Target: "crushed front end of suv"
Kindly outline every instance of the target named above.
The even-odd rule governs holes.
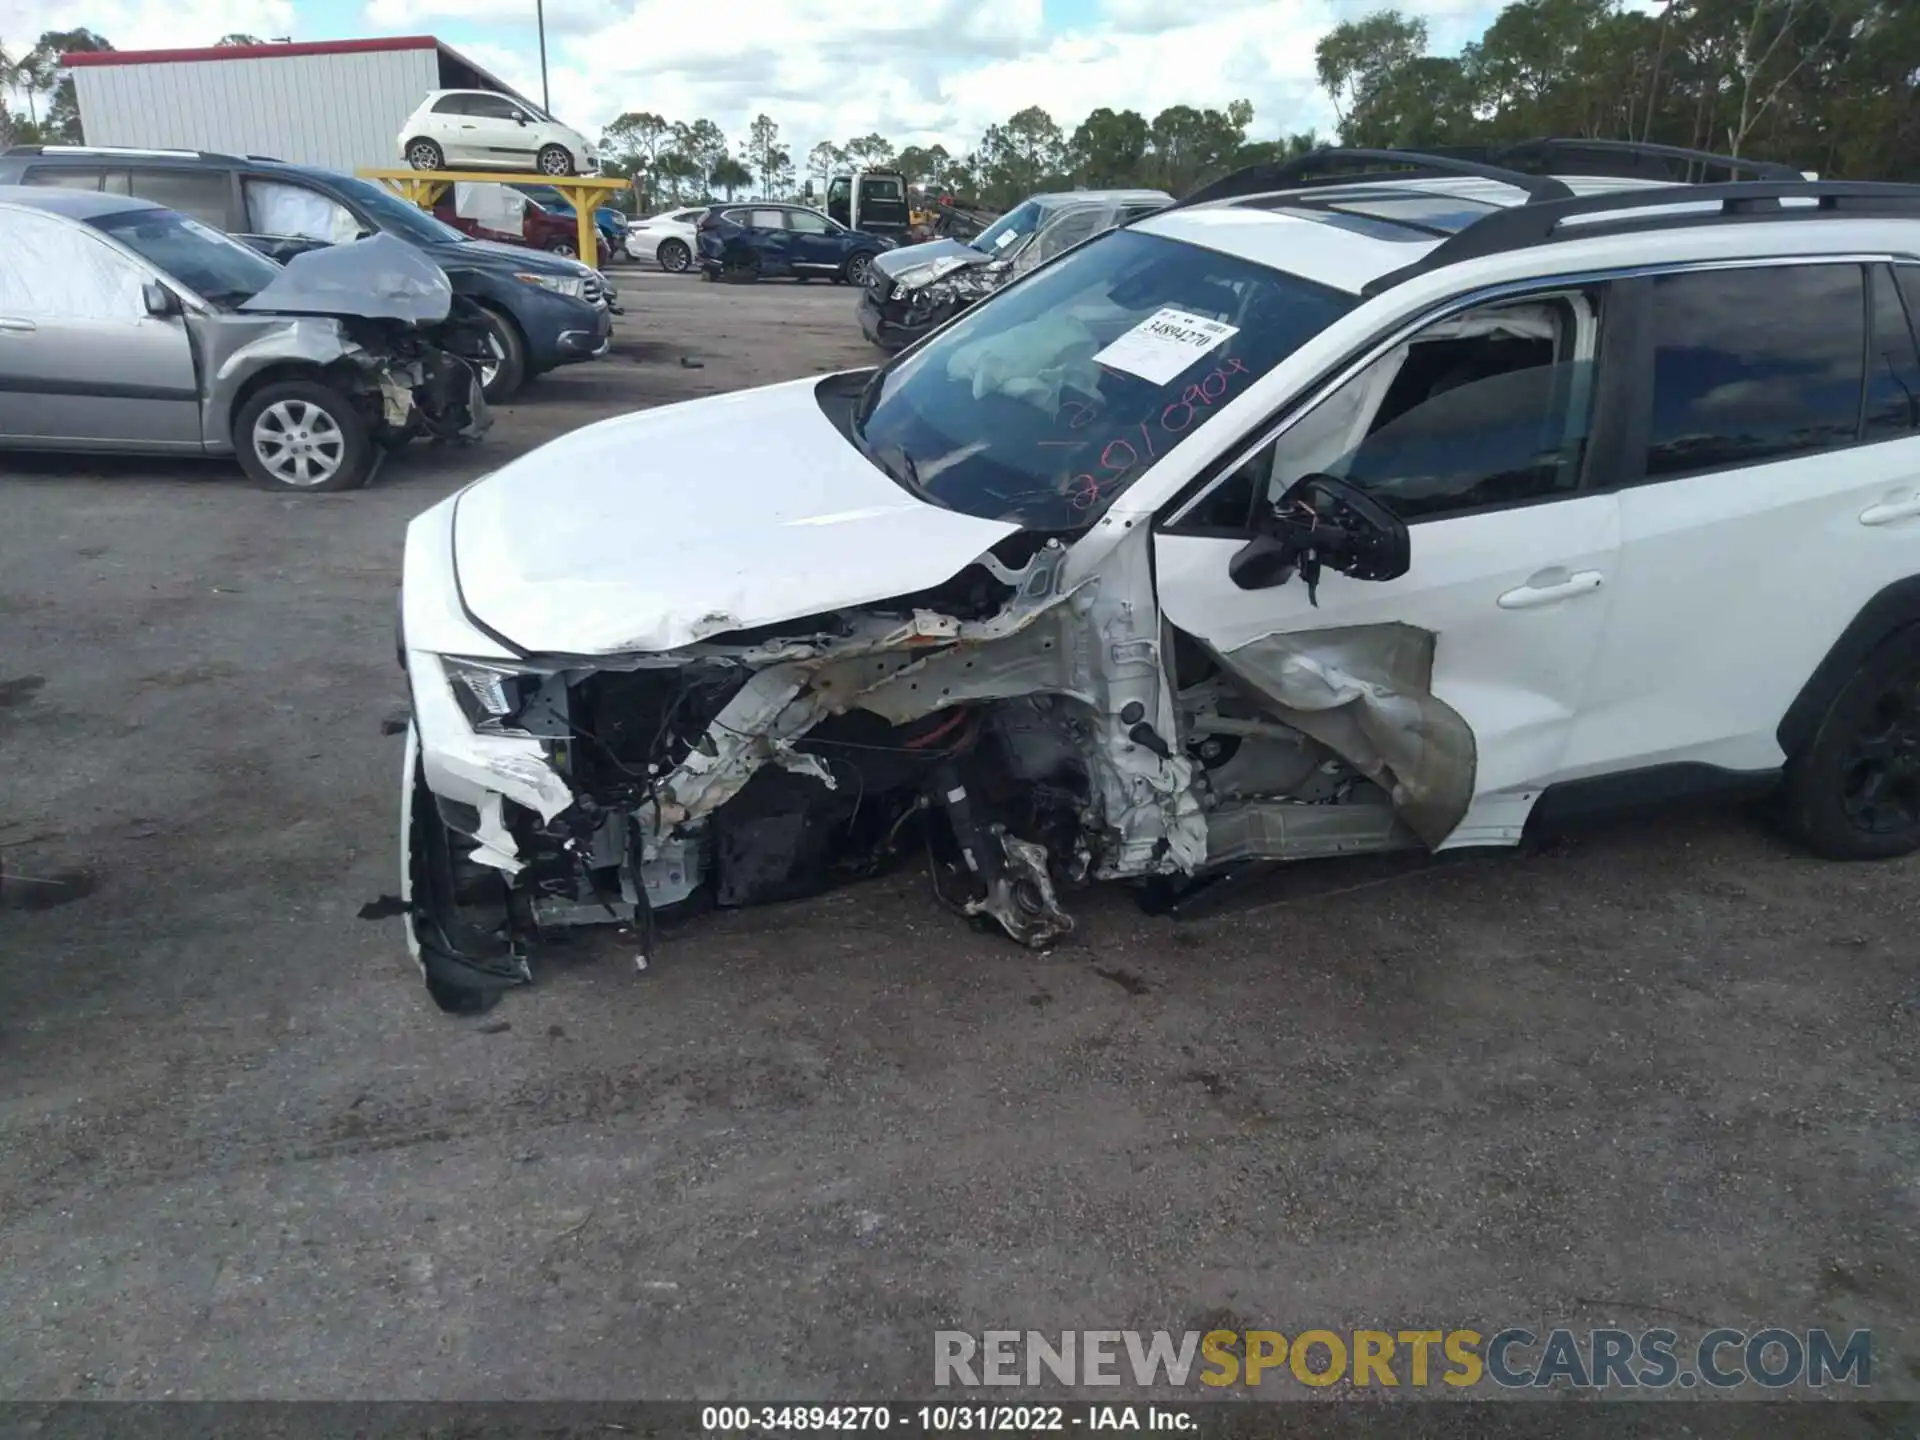
[[[857,315],[869,342],[889,352],[898,351],[971,305],[1090,237],[1172,204],[1172,196],[1153,190],[1071,191],[1032,197],[966,242],[945,236],[876,256],[868,272]]]
[[[1070,934],[1077,887],[1119,881],[1173,893],[1243,866],[1370,852],[1517,844],[1534,813],[1779,781],[1801,832],[1822,854],[1882,856],[1920,848],[1920,790],[1885,731],[1920,659],[1919,563],[1885,540],[1920,509],[1887,487],[1920,473],[1920,415],[1861,365],[1869,336],[1911,388],[1920,269],[1858,258],[1911,245],[1913,220],[1802,202],[1797,178],[1769,223],[1745,213],[1760,185],[1657,189],[1405,173],[1293,191],[1257,176],[1090,240],[975,307],[889,365],[690,402],[590,425],[515,461],[417,517],[408,533],[398,642],[413,699],[402,796],[402,899],[409,947],[442,1008],[472,1012],[529,978],[544,940],[578,925],[627,926],[643,962],[667,913],[789,900],[902,863],[926,864],[938,899],[959,915],[1042,949]],[[1778,388],[1721,381],[1707,397],[1652,378],[1709,342],[1743,355],[1799,347],[1822,384],[1781,415]],[[1818,605],[1776,583],[1821,525],[1837,537]],[[1756,466],[1801,470],[1801,487],[1757,489]],[[1788,325],[1753,298],[1777,289],[1801,304]],[[1707,617],[1735,617],[1753,644],[1736,644]],[[612,462],[649,455],[651,479]]]

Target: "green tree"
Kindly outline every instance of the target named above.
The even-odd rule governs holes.
[[[709,169],[707,179],[712,187],[724,191],[729,202],[733,199],[737,191],[752,184],[754,176],[748,165],[732,155],[722,155]]]
[[[1178,197],[1206,179],[1213,178],[1231,168],[1246,138],[1246,127],[1253,117],[1250,102],[1234,101],[1225,111],[1199,110],[1185,105],[1169,107],[1158,114],[1150,125],[1151,172],[1159,186]]]
[[[1006,208],[1028,195],[1065,180],[1066,138],[1046,110],[1034,105],[1014,114],[1006,123],[989,127],[982,140],[974,167],[988,201]]]
[[[772,176],[775,169],[774,159],[776,155],[784,157],[786,152],[779,144],[779,125],[763,112],[752,121],[745,147],[745,160],[759,179],[765,194],[772,194]]]
[[[1140,178],[1150,139],[1150,129],[1145,117],[1130,108],[1118,112],[1103,106],[1090,113],[1073,132],[1068,142],[1068,166],[1075,179],[1091,187],[1114,187],[1135,184]]]
[[[795,187],[795,170],[789,151],[782,147],[776,147],[767,158],[768,167],[762,176],[768,198],[783,198],[791,195]]]
[[[1328,94],[1343,130],[1349,116],[1362,107],[1399,67],[1425,54],[1429,32],[1424,21],[1387,8],[1336,26],[1317,42],[1315,56],[1317,76]]]
[[[713,168],[728,151],[727,141],[717,125],[705,118],[699,118],[690,124],[676,123],[672,128],[672,149],[692,162],[694,178],[709,177]]]
[[[937,143],[929,147],[910,145],[901,150],[894,161],[894,166],[903,176],[910,186],[919,186],[929,189],[939,189],[944,185],[951,158],[944,146]]]
[[[807,172],[810,183],[823,190],[828,180],[844,162],[844,153],[830,141],[820,141],[813,146],[808,155]]]
[[[671,138],[672,125],[656,112],[630,112],[618,116],[603,130],[601,146],[603,156],[611,156],[611,164],[634,181],[637,207],[644,213],[650,210],[662,178],[657,171],[657,160]]]
[[[60,63],[66,54],[109,51],[114,48],[105,38],[84,27],[75,30],[42,32],[28,59],[44,70],[51,83],[52,98],[41,136],[43,140],[71,144],[84,144],[84,136],[72,79]]]
[[[894,157],[894,148],[891,142],[876,132],[848,141],[841,149],[841,155],[844,162],[858,169],[882,169],[892,164]]]

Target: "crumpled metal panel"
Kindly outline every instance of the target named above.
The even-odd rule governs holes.
[[[444,271],[417,248],[392,236],[381,234],[351,243],[313,250],[294,257],[273,281],[238,308],[246,312],[344,316],[395,320],[412,324],[436,324],[448,318],[454,293]]]
[[[1387,792],[1405,825],[1429,848],[1436,848],[1460,823],[1472,800],[1477,761],[1473,733],[1462,716],[1430,693],[1436,636],[1417,627],[1397,623],[1269,635],[1217,656],[1222,664],[1258,693],[1282,719],[1329,747]]]
[[[956,704],[1040,694],[1060,695],[1083,705],[1093,738],[1087,757],[1105,829],[1096,876],[1106,878],[1197,870],[1206,860],[1206,825],[1192,786],[1193,764],[1176,745],[1173,707],[1159,651],[1159,620],[1153,597],[1145,528],[1103,544],[1049,547],[1009,578],[1019,593],[1006,609],[983,621],[965,622],[924,610],[903,622],[871,617],[867,628],[850,638],[775,641],[740,658],[764,665],[718,715],[700,744],[663,783],[647,852],[671,826],[711,813],[738,791],[761,765],[772,763],[834,783],[815,758],[793,751],[792,743],[829,713],[864,708],[898,725]],[[1165,759],[1131,738],[1133,704],[1171,748]]]

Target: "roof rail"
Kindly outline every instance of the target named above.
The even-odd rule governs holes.
[[[1524,190],[1532,201],[1571,199],[1573,192],[1558,179],[1457,156],[1405,150],[1338,147],[1321,147],[1289,161],[1247,166],[1188,194],[1168,208],[1182,208],[1212,201],[1271,192],[1327,185],[1347,185],[1374,179],[1403,179],[1418,176],[1464,176],[1495,180]],[[1357,162],[1372,165],[1371,169],[1315,175],[1327,166],[1341,167]]]
[[[1285,162],[1271,162],[1242,168],[1177,200],[1178,207],[1262,193],[1382,179],[1464,175],[1496,180],[1525,190],[1532,201],[1568,198],[1573,192],[1550,176],[1546,167],[1556,160],[1577,166],[1579,157],[1601,157],[1615,161],[1655,160],[1748,173],[1757,179],[1799,182],[1807,177],[1790,165],[1654,143],[1570,137],[1542,137],[1516,142],[1463,146],[1438,146],[1423,150],[1322,147]],[[1632,178],[1645,172],[1621,168],[1591,172],[1575,169],[1575,173],[1600,173]],[[1314,174],[1330,166],[1345,167],[1355,162],[1371,162],[1372,169],[1335,169],[1333,173]]]
[[[1847,215],[1920,215],[1920,185],[1856,181],[1768,180],[1673,186],[1652,190],[1620,190],[1498,208],[1448,238],[1415,263],[1369,281],[1361,292],[1370,297],[1423,274],[1471,259],[1628,228],[1670,228],[1729,223],[1792,221]],[[1618,218],[1561,229],[1564,220],[1622,211]],[[1675,213],[1671,206],[1710,204],[1716,208]],[[1785,199],[1811,199],[1812,205],[1782,206]]]
[[[1799,182],[1806,178],[1801,171],[1785,163],[1725,155],[1694,149],[1644,142],[1564,137],[1542,137],[1495,147],[1492,152],[1493,162],[1506,164],[1538,157],[1543,161],[1561,156],[1574,157],[1585,155],[1684,162],[1689,166],[1717,166],[1735,172],[1746,171],[1756,178]]]

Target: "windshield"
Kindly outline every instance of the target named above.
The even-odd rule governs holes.
[[[230,308],[260,292],[281,273],[280,267],[246,246],[188,216],[167,209],[136,209],[93,218],[91,225],[121,242],[156,268],[211,303]]]
[[[968,313],[869,383],[852,431],[869,457],[917,495],[954,510],[1044,530],[1082,529],[1161,456],[1358,301],[1354,297],[1243,259],[1132,230],[1104,234]]]
[[[1007,213],[967,244],[988,254],[998,254],[1012,247],[1015,243],[1036,230],[1048,212],[1038,200],[1029,200]]]
[[[469,237],[374,183],[345,175],[330,174],[327,178],[328,184],[372,218],[380,229],[417,243],[436,244],[467,241]]]

